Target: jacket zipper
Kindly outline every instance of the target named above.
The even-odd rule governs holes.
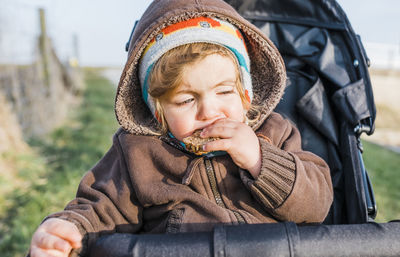
[[[223,201],[221,195],[218,190],[214,169],[210,159],[206,158],[204,160],[207,174],[209,181],[214,197],[215,201],[216,201],[217,205],[223,208],[228,209],[227,207]],[[233,210],[229,210],[233,212],[239,224],[243,224],[246,223],[243,217],[239,212]]]

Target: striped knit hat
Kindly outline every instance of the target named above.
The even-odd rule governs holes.
[[[142,89],[142,97],[153,114],[156,117],[154,101],[148,93],[148,79],[154,65],[163,54],[172,49],[181,45],[201,42],[217,44],[225,47],[231,51],[237,59],[240,68],[239,70],[246,97],[251,103],[253,96],[252,85],[250,71],[250,62],[243,37],[238,29],[230,23],[215,18],[203,17],[198,17],[171,25],[163,29],[147,46],[143,53],[139,68],[139,77]]]

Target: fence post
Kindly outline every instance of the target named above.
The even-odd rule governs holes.
[[[41,57],[42,59],[43,71],[45,86],[49,87],[50,82],[49,81],[49,77],[48,56],[48,41],[46,25],[45,12],[44,8],[40,8],[39,11],[40,25],[40,29],[41,33],[39,39],[39,45]]]

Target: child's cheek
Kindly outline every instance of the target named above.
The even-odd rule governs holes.
[[[182,140],[183,138],[188,136],[192,133],[193,127],[193,123],[191,119],[185,119],[185,117],[184,116],[180,117],[182,118],[176,119],[169,125],[170,132],[179,140]]]
[[[246,112],[241,103],[240,101],[240,103],[232,104],[227,106],[228,110],[226,111],[230,114],[229,115],[228,117],[233,120],[240,121],[238,122],[243,122],[245,121],[244,117]]]

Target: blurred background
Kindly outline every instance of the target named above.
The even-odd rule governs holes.
[[[114,118],[113,105],[115,91],[126,58],[125,45],[135,22],[149,4],[151,0],[68,0],[0,0],[0,256],[22,256],[26,253],[32,233],[43,218],[49,213],[60,210],[73,197],[82,174],[100,159],[111,143],[111,136],[118,126]],[[360,35],[371,62],[370,72],[377,109],[376,131],[371,137],[363,136],[365,147],[364,158],[373,183],[379,208],[377,220],[383,222],[400,217],[400,180],[400,29],[400,0],[339,0],[355,31]]]

